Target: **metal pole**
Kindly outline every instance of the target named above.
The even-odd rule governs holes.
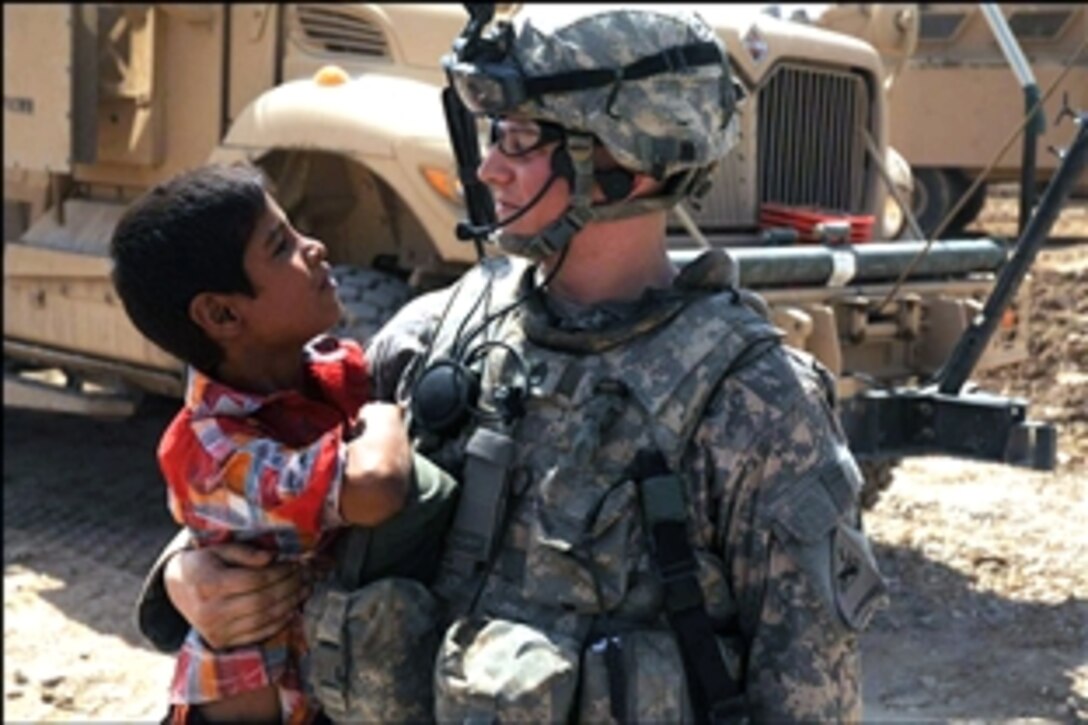
[[[1024,92],[1026,114],[1030,115],[1040,99],[1040,93],[1034,74],[1006,20],[997,5],[993,3],[983,3],[980,8],[991,29],[998,44]],[[1018,234],[1023,235],[1028,219],[1031,214],[1035,199],[1036,155],[1037,139],[1044,130],[1043,114],[1039,110],[1027,123],[1023,139],[1022,163],[1020,185],[1020,206],[1018,228]]]
[[[996,40],[1019,83],[1023,87],[1036,84],[1033,72],[998,6],[994,3],[982,3],[980,9],[991,28]]]
[[[1043,116],[1040,108],[1029,121],[1025,129],[1022,151],[1022,164],[1020,178],[1020,203],[1018,225],[1018,235],[1023,234],[1035,203],[1037,139],[1043,130]],[[1024,88],[1025,113],[1030,115],[1040,99],[1040,90],[1034,83]]]
[[[1066,153],[1056,175],[1051,181],[1017,245],[1013,256],[1000,272],[994,288],[984,306],[982,313],[973,320],[942,369],[936,377],[939,393],[957,395],[979,360],[1001,317],[1020,285],[1085,167],[1088,162],[1088,114],[1082,114],[1077,120],[1079,130],[1071,146]]]

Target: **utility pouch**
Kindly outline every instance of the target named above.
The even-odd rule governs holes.
[[[559,467],[545,475],[534,503],[534,515],[530,526],[525,567],[533,574],[524,580],[524,594],[529,600],[552,605],[557,604],[569,610],[590,613],[606,612],[619,605],[627,591],[632,552],[632,528],[638,509],[636,489],[631,481],[623,481],[607,489],[595,486],[589,472],[575,467]]]
[[[309,648],[309,691],[334,722],[432,721],[432,676],[434,659],[439,645],[437,602],[423,585],[414,580],[390,578],[379,580],[350,592],[332,580],[318,584],[305,607],[303,621]]]
[[[471,617],[457,620],[447,631],[440,649],[434,673],[435,715],[438,722],[471,722],[488,723],[503,722],[560,723],[568,721],[573,707],[579,672],[579,645],[574,639],[541,630],[525,624],[499,619]]]

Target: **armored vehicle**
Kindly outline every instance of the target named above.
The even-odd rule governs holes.
[[[413,293],[449,282],[476,260],[475,250],[453,234],[466,209],[439,97],[444,80],[439,61],[469,17],[461,6],[351,4],[215,5],[181,4],[4,5],[4,154],[5,172],[4,317],[5,403],[103,415],[128,415],[139,392],[181,395],[183,365],[142,338],[127,320],[109,282],[108,238],[125,205],[150,185],[203,162],[248,160],[265,169],[285,210],[300,229],[325,241],[348,309],[339,331],[365,338]],[[928,378],[937,371],[981,307],[1008,255],[996,240],[944,241],[917,265],[918,246],[880,244],[904,220],[890,200],[908,193],[909,184],[887,152],[888,113],[881,87],[881,59],[869,44],[843,35],[710,5],[696,7],[725,39],[736,75],[746,90],[740,147],[723,163],[702,208],[678,215],[670,237],[680,263],[703,243],[736,249],[740,281],[761,291],[790,343],[811,352],[830,368],[843,398]],[[985,366],[1023,359],[1028,311],[1022,294],[1009,305],[979,364]],[[1023,405],[996,428],[997,452],[960,448],[961,455],[1023,459],[1005,443],[1025,421]],[[884,477],[899,448],[883,445],[864,453]]]
[[[988,183],[1022,182],[1026,159],[1017,143],[995,158],[1011,134],[1024,122],[1026,104],[1017,79],[990,26],[981,4],[942,3],[913,5],[841,4],[828,8],[816,20],[817,25],[869,41],[880,51],[889,72],[890,143],[909,161],[914,179],[913,209],[923,233],[931,235],[978,176],[985,175],[943,231],[947,236],[957,236],[975,220],[985,201]],[[1027,163],[1036,165],[1027,171],[1028,183],[1045,185],[1056,172],[1060,160],[1055,150],[1067,147],[1077,129],[1066,117],[1072,109],[1088,105],[1088,8],[1082,2],[997,5],[1018,42],[1041,92],[1054,87],[1034,123],[1034,145]],[[1080,179],[1073,193],[1088,196],[1088,178]]]

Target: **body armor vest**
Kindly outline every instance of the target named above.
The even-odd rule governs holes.
[[[457,684],[446,687],[455,704],[443,708],[442,662],[452,649],[464,656],[491,621],[531,626],[555,647],[587,662],[591,652],[608,654],[608,644],[623,632],[667,632],[661,585],[650,556],[634,462],[639,451],[660,451],[672,472],[684,473],[683,455],[709,400],[723,378],[778,341],[781,334],[737,300],[735,292],[701,288],[680,294],[655,310],[653,319],[639,319],[604,340],[596,333],[564,333],[546,325],[539,299],[519,304],[490,323],[484,338],[507,345],[531,367],[521,416],[507,424],[469,425],[458,437],[420,450],[450,467],[462,480],[462,494],[435,589],[455,624],[439,657],[438,719],[486,715],[488,696],[479,697],[480,713]],[[465,313],[481,320],[486,313],[472,306],[483,294],[493,312],[529,293],[531,269],[505,258],[483,264],[465,277],[447,318],[456,322],[439,331],[427,362],[448,358],[456,340]],[[688,536],[698,564],[698,579],[710,620],[729,624],[736,616],[722,561],[710,551],[706,532],[712,531],[704,482],[682,476]],[[499,354],[484,370],[479,383],[482,401],[524,374],[525,363],[504,363]],[[593,686],[584,672],[578,688],[581,716],[593,717]],[[691,711],[681,702],[673,709],[629,713],[634,719]],[[561,711],[513,710],[528,718],[562,716]],[[739,656],[735,650],[725,656],[739,677]],[[454,683],[469,676],[454,663]],[[615,681],[604,687],[610,691],[615,718]],[[643,639],[642,648],[662,646]]]

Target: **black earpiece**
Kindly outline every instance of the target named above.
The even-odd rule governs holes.
[[[613,202],[628,197],[634,185],[634,174],[620,168],[614,168],[594,172],[594,177],[608,201]]]
[[[508,344],[497,341],[489,341],[475,346],[459,360],[444,358],[435,361],[423,371],[413,387],[411,403],[412,423],[425,432],[438,435],[451,435],[467,422],[469,415],[486,420],[501,420],[509,422],[523,415],[530,382],[530,374],[524,358]],[[504,350],[515,363],[514,379],[494,387],[490,410],[480,406],[480,374],[471,367],[497,348]]]
[[[466,422],[469,411],[475,407],[479,396],[479,376],[460,362],[449,359],[440,359],[427,367],[413,386],[412,399],[410,404],[413,424],[430,433],[437,434],[449,433]]]

